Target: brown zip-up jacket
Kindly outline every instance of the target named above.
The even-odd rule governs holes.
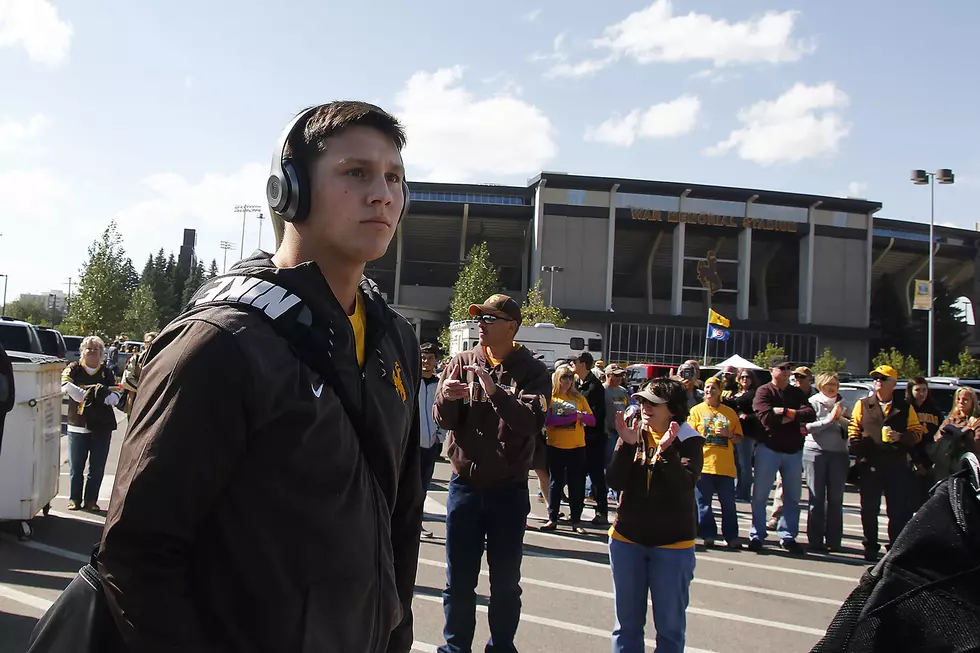
[[[432,412],[438,424],[449,431],[447,449],[454,471],[461,480],[475,487],[499,487],[525,482],[531,465],[536,438],[544,427],[552,390],[551,376],[543,363],[535,358],[526,347],[521,346],[512,351],[497,367],[491,367],[480,345],[460,353],[449,362],[440,380]],[[449,378],[462,380],[470,384],[472,400],[447,401],[442,392],[444,381]],[[476,365],[490,371],[500,390],[489,397],[483,392],[475,373],[462,371],[462,366]]]
[[[390,309],[369,279],[361,282],[367,316],[366,361],[358,368],[349,320],[314,263],[276,270],[266,253],[235,266],[236,279],[216,278],[201,289],[213,301],[236,299],[263,310],[206,305],[170,324],[151,345],[120,457],[98,564],[112,613],[132,653],[304,653],[308,652],[409,653],[413,642],[411,605],[417,566],[423,499],[419,467],[417,391],[420,369],[418,342],[409,323]],[[306,305],[314,327],[330,339],[332,363],[366,421],[373,472],[365,460],[362,444],[333,389],[296,356],[270,320]]]

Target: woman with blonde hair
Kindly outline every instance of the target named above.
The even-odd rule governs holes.
[[[551,405],[546,422],[547,432],[547,460],[550,479],[548,509],[549,520],[539,528],[544,531],[556,531],[563,490],[567,482],[571,526],[576,533],[585,533],[580,524],[585,495],[585,473],[586,455],[585,426],[594,426],[596,422],[587,400],[574,386],[574,373],[571,365],[559,365],[553,375],[553,389]]]
[[[953,408],[934,436],[933,441],[927,451],[933,463],[933,476],[935,483],[943,480],[959,469],[959,462],[963,454],[977,451],[976,442],[976,434],[980,427],[980,409],[975,391],[968,387],[959,387],[954,395]]]

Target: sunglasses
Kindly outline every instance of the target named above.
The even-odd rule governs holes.
[[[782,371],[789,371],[793,369],[791,365],[782,365],[775,368]]]
[[[574,375],[569,374],[565,374],[560,377],[560,380],[574,380]]]
[[[485,314],[476,317],[477,321],[487,325],[492,324],[498,321],[513,321],[513,320],[494,315]]]

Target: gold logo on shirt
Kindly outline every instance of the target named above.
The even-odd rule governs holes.
[[[399,362],[395,362],[392,374],[392,380],[403,402],[407,402],[407,395],[402,378],[402,369]]]

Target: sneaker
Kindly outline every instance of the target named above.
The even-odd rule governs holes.
[[[741,541],[734,537],[731,541],[726,541],[726,545],[728,549],[733,550],[742,550],[743,547]]]
[[[545,503],[545,498],[540,490],[537,494],[537,499],[539,503]]]
[[[596,526],[605,526],[609,525],[609,522],[607,516],[602,514],[596,514],[594,518],[592,519],[591,523]]]
[[[79,502],[73,501],[69,501],[68,508],[69,511],[77,511],[82,509],[82,508]]]
[[[83,505],[82,509],[90,512],[97,513],[101,512],[101,509],[99,505],[95,503]]]
[[[577,522],[571,525],[572,530],[575,534],[582,535],[586,534],[585,529]]]
[[[433,533],[425,528],[423,527],[422,526],[421,533],[421,537],[427,539],[431,538],[433,537]]]
[[[553,531],[557,530],[557,523],[549,521],[538,527],[538,531]]]
[[[759,553],[763,551],[764,547],[763,542],[759,539],[751,539],[748,545],[748,550],[750,551]]]
[[[714,539],[710,538],[704,538],[703,543],[703,544],[705,548],[709,548],[714,547],[715,543]]]
[[[796,555],[800,555],[805,553],[803,547],[795,540],[788,539],[786,540],[780,540],[780,547],[785,550],[791,554]]]

